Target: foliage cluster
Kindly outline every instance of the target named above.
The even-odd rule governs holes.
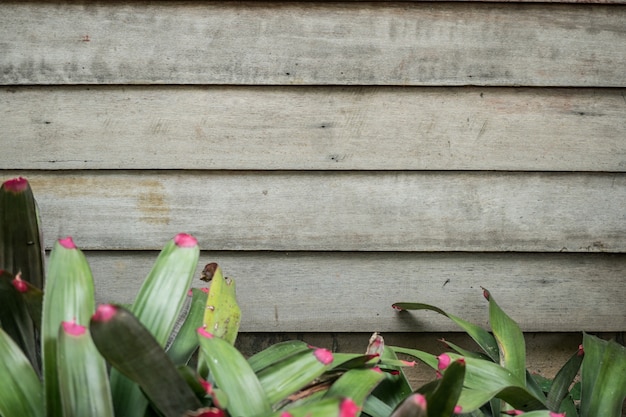
[[[43,247],[36,204],[28,180],[17,178],[4,182],[0,192],[0,417],[88,416],[119,417],[186,417],[339,416],[403,417],[408,416],[447,417],[454,415],[485,417],[523,414],[529,417],[575,416],[580,417],[618,417],[626,394],[626,351],[622,346],[585,334],[583,344],[553,380],[544,385],[526,370],[523,334],[515,322],[503,312],[487,290],[491,332],[433,306],[416,303],[395,303],[396,310],[433,310],[450,318],[474,339],[483,352],[471,352],[450,344],[451,352],[436,356],[419,350],[386,346],[381,336],[374,333],[365,353],[335,353],[297,341],[280,342],[246,359],[234,346],[241,318],[233,280],[224,276],[218,264],[206,265],[202,279],[211,283],[209,288],[190,288],[199,257],[197,239],[181,232],[164,246],[131,306],[111,304],[96,305],[92,272],[84,255],[70,237],[58,239],[51,251],[45,276]],[[413,391],[402,369],[416,364],[399,359],[398,355],[410,355],[438,371],[437,379]]]

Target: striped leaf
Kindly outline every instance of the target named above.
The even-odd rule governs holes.
[[[270,413],[271,409],[267,396],[258,378],[247,361],[237,349],[228,342],[207,332],[202,328],[198,329],[201,353],[200,358],[210,370],[211,377],[215,382],[218,388],[225,392],[229,399],[227,409],[230,415],[237,416],[252,416]]]
[[[43,390],[42,385],[35,371],[29,361],[20,348],[2,328],[0,328],[0,375],[2,379],[0,391],[0,414],[4,417],[41,417],[45,416],[43,402]]]
[[[81,417],[88,416],[113,417],[114,415],[107,368],[105,361],[96,348],[86,327],[77,324],[73,322],[63,322],[60,327],[57,350],[60,388],[64,417]]]
[[[197,265],[199,256],[199,249],[196,239],[189,235],[180,233],[167,243],[159,255],[152,269],[143,283],[131,308],[132,312],[142,324],[146,327],[161,346],[165,345],[173,329],[181,311]],[[143,415],[149,403],[137,385],[120,374],[117,370],[112,370],[111,375],[111,388],[113,396],[116,414],[127,416]]]
[[[45,400],[47,415],[52,416],[59,416],[62,412],[58,378],[57,349],[58,334],[61,323],[65,321],[74,321],[80,325],[87,326],[91,317],[95,310],[94,285],[91,271],[83,253],[76,246],[69,236],[56,242],[50,255],[48,273],[43,302],[42,331],[42,347]]]

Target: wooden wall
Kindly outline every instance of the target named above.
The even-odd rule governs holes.
[[[486,324],[486,310],[480,287],[487,287],[526,332],[626,331],[626,5],[618,1],[552,3],[516,2],[215,2],[211,1],[0,2],[0,171],[4,179],[19,175],[29,178],[40,203],[46,243],[70,234],[92,262],[100,300],[130,302],[160,249],[169,238],[182,231],[196,235],[203,250],[200,262],[218,261],[237,282],[244,315],[242,331],[269,334],[288,332],[438,332],[459,330],[443,318],[431,314],[399,315],[389,307],[395,301],[429,301],[477,323]]]

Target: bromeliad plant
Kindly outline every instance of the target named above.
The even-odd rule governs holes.
[[[210,290],[189,289],[200,254],[196,238],[180,233],[163,248],[130,309],[112,303],[96,306],[92,273],[85,257],[70,237],[58,240],[51,251],[46,280],[43,273],[43,247],[36,204],[27,180],[18,178],[4,183],[0,191],[0,377],[0,417],[82,416],[123,417],[163,416],[167,417],[202,416],[260,417],[267,416],[330,416],[351,417],[373,405],[367,402],[374,390],[384,397],[401,381],[398,370],[404,363],[379,351],[362,354],[337,354],[296,341],[278,343],[246,360],[233,345],[237,336],[241,314],[235,298],[235,282],[224,277],[217,264],[206,265],[203,278],[211,282]],[[190,359],[197,350],[197,367],[190,366]],[[182,316],[184,320],[176,334],[171,333]],[[185,303],[189,308],[181,315]]]
[[[489,317],[492,333],[434,306],[420,303],[400,302],[393,305],[396,310],[431,310],[447,317],[467,332],[483,351],[478,353],[469,351],[450,343],[444,342],[451,352],[436,356],[419,350],[396,347],[390,348],[395,352],[415,357],[446,377],[450,371],[452,361],[464,361],[465,373],[463,380],[456,411],[465,416],[480,417],[494,417],[504,415],[523,415],[529,417],[620,417],[626,393],[626,348],[613,341],[609,341],[584,333],[582,345],[565,364],[552,381],[542,387],[543,379],[531,374],[526,368],[525,344],[523,334],[516,322],[502,310],[488,290],[482,291],[489,304]],[[429,412],[423,416],[434,416]]]

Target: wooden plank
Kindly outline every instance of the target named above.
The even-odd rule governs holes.
[[[67,4],[2,2],[0,6],[0,38],[3,44],[0,59],[0,84],[206,84],[457,85],[626,87],[626,30],[626,6],[588,5],[464,3],[370,3],[174,2],[79,2]]]
[[[218,172],[209,171],[47,172],[4,172],[7,178],[21,174],[30,179],[40,204],[47,241],[68,234],[77,237],[81,247],[89,249],[156,249],[178,232],[184,231],[197,235],[204,249],[238,250],[487,251],[591,251],[626,252],[626,174],[453,172]]]
[[[395,88],[293,87],[162,87],[8,88],[0,92],[0,122],[5,138],[11,138],[11,145],[0,152],[0,167],[7,169],[180,169],[411,170],[626,171],[626,89]]]
[[[486,325],[488,320],[487,304],[482,295],[481,286],[488,288],[501,306],[527,331],[626,331],[624,272],[626,268],[626,254],[437,253],[237,252],[202,252],[198,273],[206,262],[218,262],[226,275],[236,279],[238,296],[243,312],[242,331],[251,332],[395,332],[460,331],[450,320],[433,313],[397,313],[391,307],[392,303],[400,301],[424,302],[436,305],[477,324]],[[156,252],[116,252],[86,252],[95,275],[98,301],[131,302],[157,256]],[[194,286],[201,287],[206,284],[196,279]]]

